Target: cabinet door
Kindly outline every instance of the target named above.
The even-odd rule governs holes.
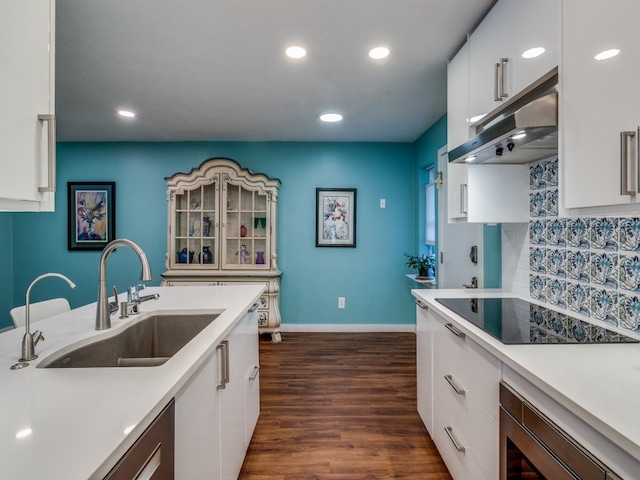
[[[198,370],[176,396],[175,419],[175,479],[194,479],[205,478],[213,480],[220,480],[220,423],[217,384],[219,377],[217,356],[213,353]]]
[[[270,200],[268,193],[258,187],[249,187],[239,183],[225,182],[223,189],[223,203],[226,207],[223,220],[222,269],[271,269],[271,259],[269,253],[271,248],[270,241],[271,233]]]
[[[220,215],[218,182],[215,178],[210,183],[174,194],[170,199],[169,217],[169,225],[174,227],[175,232],[169,232],[169,238],[170,252],[169,265],[173,268],[216,269],[219,263],[219,219]]]
[[[472,123],[477,121],[478,117],[485,115],[501,105],[503,99],[496,100],[497,91],[496,78],[498,65],[505,54],[504,43],[504,0],[497,3],[470,37],[469,82],[469,116]]]
[[[468,165],[468,211],[467,218],[469,222],[480,223],[527,223],[529,219],[529,165],[497,165]]]
[[[49,186],[49,155],[55,155],[55,130],[49,135],[49,122],[39,120],[38,116],[44,114],[54,115],[54,68],[55,0],[34,0],[29,2],[11,1],[0,3],[0,18],[4,19],[0,33],[0,55],[4,71],[0,78],[0,138],[2,145],[0,164],[0,209],[16,211],[54,211],[54,193],[40,192],[39,188]]]
[[[465,164],[453,164],[449,163],[447,166],[447,175],[444,180],[447,184],[448,216],[450,220],[466,220],[467,216],[468,194],[468,166]]]
[[[237,326],[227,338],[226,351],[221,351],[221,355],[226,355],[226,359],[228,371],[228,380],[223,389],[218,390],[220,403],[220,423],[222,435],[221,440],[221,479],[237,479],[242,466],[246,450],[245,437],[246,433],[245,404],[245,388],[244,379],[246,372],[243,357],[246,351],[241,331]]]
[[[417,404],[418,412],[424,423],[429,434],[433,436],[433,364],[432,341],[431,322],[427,307],[416,301],[416,303],[417,358]]]
[[[451,61],[449,62],[447,70],[447,131],[448,149],[450,150],[464,143],[469,137],[469,43],[465,44]]]
[[[240,333],[242,336],[244,369],[245,371],[243,379],[245,392],[244,394],[245,412],[245,448],[247,448],[250,442],[260,414],[260,380],[259,371],[260,367],[259,360],[258,308],[260,302],[256,302],[245,316],[239,325]]]
[[[617,205],[635,203],[637,196],[621,195],[621,131],[635,131],[640,123],[640,93],[637,88],[640,77],[640,63],[637,52],[637,20],[640,16],[640,3],[635,0],[613,0],[609,2],[594,0],[563,0],[562,32],[561,107],[562,128],[561,143],[561,171],[564,193],[564,207],[571,208]],[[628,168],[628,186],[637,191],[637,164]],[[619,55],[605,60],[595,60],[596,54],[610,49],[619,49]],[[630,147],[630,155],[637,158],[637,135]]]
[[[506,73],[510,96],[514,95],[557,66],[559,59],[559,42],[560,0],[518,0],[506,2],[504,6],[505,45],[506,51],[505,56],[509,59]],[[523,57],[524,52],[529,52],[534,48],[544,48],[544,52],[532,58]]]

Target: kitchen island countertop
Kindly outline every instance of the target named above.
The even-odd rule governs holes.
[[[95,303],[33,323],[32,330],[42,330],[46,339],[36,346],[37,359],[21,370],[9,370],[19,359],[24,327],[0,333],[0,469],[2,478],[21,478],[27,480],[73,480],[102,479],[209,355],[260,296],[265,287],[256,285],[231,286],[149,287],[144,293],[158,293],[160,299],[141,303],[140,314],[122,320],[112,314],[112,328],[105,331],[94,331],[96,307]],[[163,313],[220,313],[219,317],[163,365],[154,367],[52,369],[36,368],[38,363],[70,344],[87,344],[101,337],[114,335],[127,326],[152,314]]]
[[[640,459],[640,416],[636,414],[640,404],[640,343],[619,344],[545,344],[505,345],[482,330],[453,312],[434,299],[445,297],[518,297],[512,293],[494,289],[448,289],[436,290],[414,289],[412,294],[470,338],[504,363],[506,371],[511,369],[575,415],[615,445],[635,459]],[[607,325],[606,328],[637,337],[634,333]],[[554,307],[526,298],[525,300],[553,309]]]

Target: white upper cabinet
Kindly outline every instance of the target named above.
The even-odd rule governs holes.
[[[0,168],[0,211],[54,211],[55,171],[54,68],[55,0],[38,0],[22,1],[12,0],[0,3],[0,18],[4,19],[0,33],[0,55],[3,72],[0,76]]]
[[[529,221],[529,165],[500,165],[496,164],[474,165],[449,163],[447,171],[446,182],[448,205],[448,223],[525,223]]]
[[[640,188],[638,177],[638,127],[640,123],[640,57],[638,50],[637,22],[640,17],[640,3],[636,0],[615,0],[604,2],[597,0],[563,0],[561,87],[561,178],[563,190],[563,206],[567,209],[616,206],[611,212],[637,212],[640,194],[636,193]],[[607,59],[598,60],[595,55],[614,49],[620,51],[617,55]]]
[[[558,41],[560,6],[560,0],[500,0],[493,8],[470,37],[469,72],[469,114],[472,122],[476,121],[477,117],[489,113],[549,71],[558,65]]]
[[[469,137],[469,44],[467,41],[453,59],[448,63],[447,72],[447,132],[448,148],[453,149],[466,141]]]
[[[506,90],[505,79],[498,74],[505,69],[500,60],[505,57],[504,22],[504,0],[497,3],[477,28],[470,36],[469,71],[469,113],[471,123],[476,122],[480,116],[484,115],[501,105],[504,99],[501,95],[500,89]]]
[[[560,0],[511,0],[506,2],[504,6],[505,10],[504,21],[505,27],[506,51],[510,66],[507,70],[507,82],[511,96],[525,88],[551,70],[559,65]]]

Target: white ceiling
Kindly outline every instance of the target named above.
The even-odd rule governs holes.
[[[495,0],[57,0],[56,43],[56,105],[58,141],[363,141],[412,142],[446,111],[446,61]],[[369,48],[382,44],[391,47],[391,57],[377,63],[366,56]],[[306,47],[308,56],[296,62],[284,56],[284,49],[292,43]],[[337,124],[322,124],[317,115],[328,110],[340,111],[345,119]],[[137,111],[136,119],[125,120],[115,114],[120,107]]]

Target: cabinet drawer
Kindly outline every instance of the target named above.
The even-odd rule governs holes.
[[[438,357],[451,373],[470,390],[496,421],[499,417],[499,383],[501,379],[501,362],[473,341],[464,336],[458,337],[446,328],[444,319],[436,315],[437,321],[434,326],[434,354]]]
[[[472,455],[485,473],[490,478],[498,478],[498,464],[499,426],[498,421],[490,415],[475,396],[442,362],[438,357],[434,357],[434,401],[441,409],[449,420],[452,426],[464,439],[468,448],[467,454]]]
[[[434,430],[432,438],[450,473],[455,480],[490,480],[483,472],[476,459],[471,453],[465,439],[457,429],[450,421],[438,403],[434,404]],[[459,451],[454,444],[454,440],[461,447],[465,451]],[[451,429],[450,433],[453,439],[447,433],[447,429]],[[491,480],[498,479],[496,474]]]

